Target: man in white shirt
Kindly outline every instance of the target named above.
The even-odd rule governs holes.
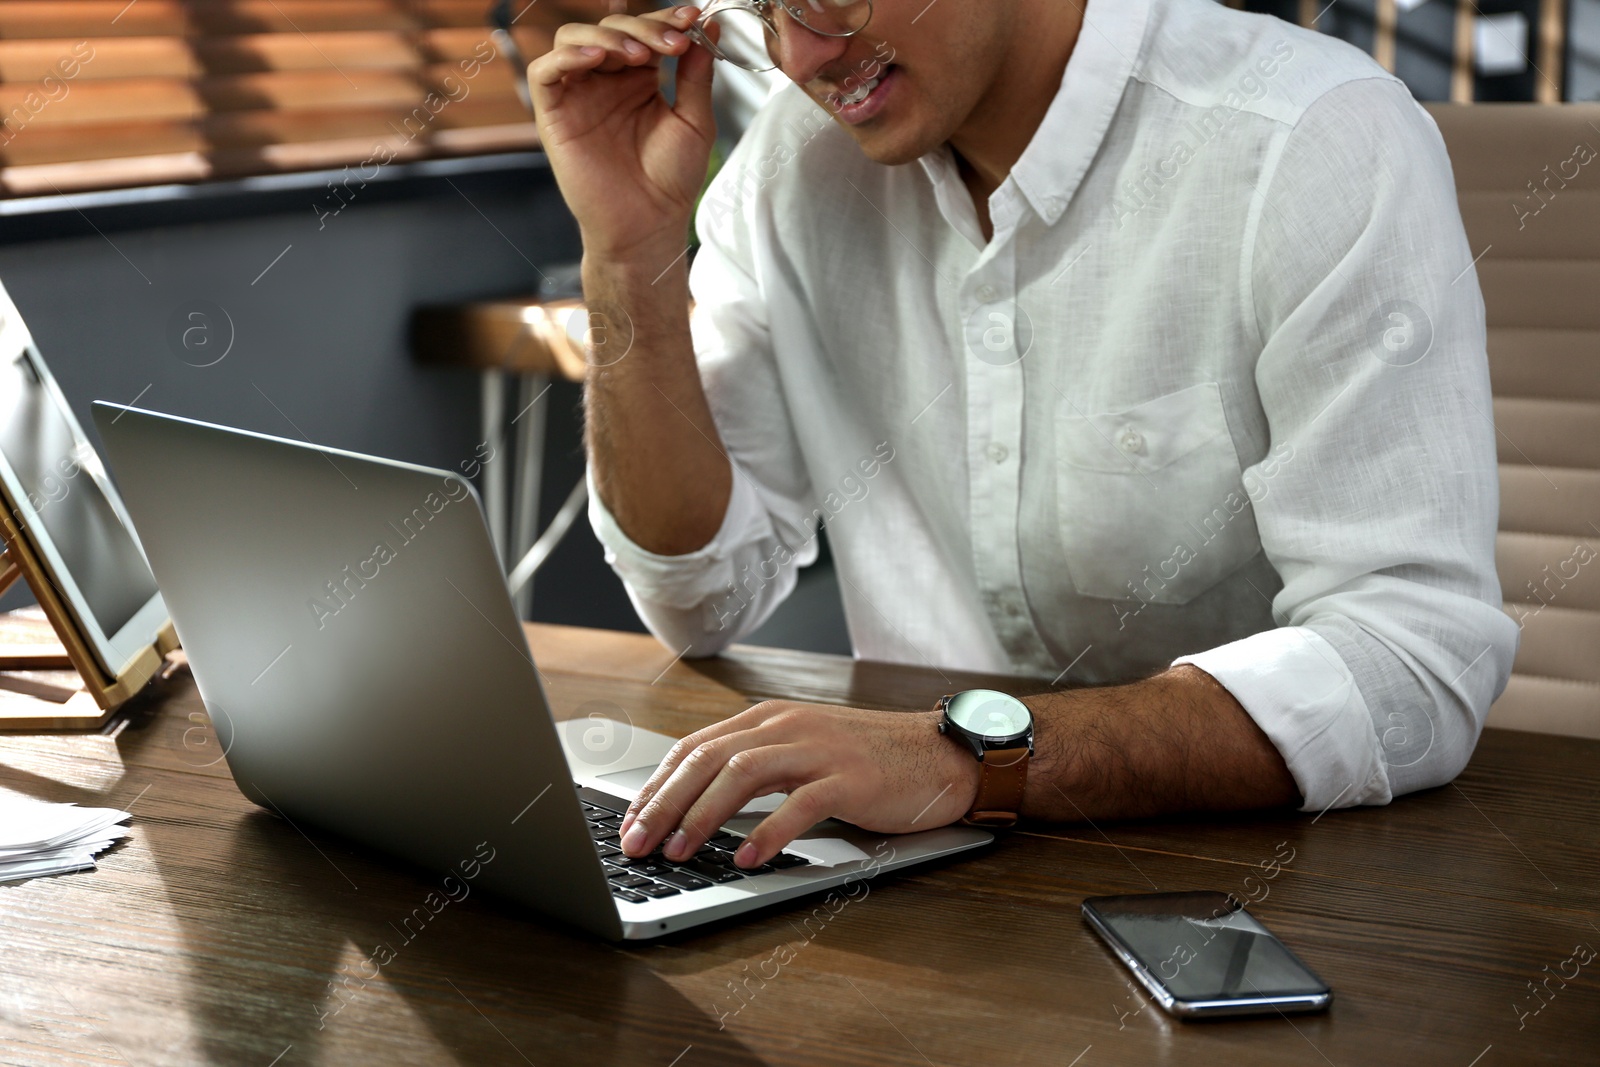
[[[709,55],[683,38],[694,8],[567,27],[529,72],[545,148],[583,234],[586,300],[613,333],[586,386],[593,524],[646,623],[673,651],[709,656],[759,624],[792,588],[825,518],[858,656],[1092,684],[1026,699],[1035,732],[1021,815],[1065,820],[1297,804],[1307,811],[1371,803],[1450,780],[1464,765],[1516,651],[1492,562],[1498,499],[1482,304],[1441,138],[1402,84],[1344,43],[1204,0],[940,0],[879,0],[863,33],[825,38],[795,21],[815,0],[771,4],[782,70],[794,82],[764,107],[701,203],[692,278],[681,245],[711,139]],[[940,718],[770,701],[685,739],[642,792],[623,830],[626,852],[686,856],[749,798],[780,789],[790,798],[751,835],[738,861],[760,863],[823,816],[890,833],[945,824],[972,813],[982,777],[973,754],[939,733]],[[675,106],[656,92],[662,55],[680,56]]]

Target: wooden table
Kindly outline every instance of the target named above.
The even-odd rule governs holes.
[[[1455,1065],[1600,1062],[1600,958],[1537,999],[1528,985],[1573,966],[1574,945],[1600,946],[1600,743],[1490,729],[1458,783],[1378,809],[1026,830],[974,858],[873,882],[869,894],[833,912],[802,905],[663,943],[614,947],[477,893],[447,907],[407,943],[393,925],[424,901],[439,879],[258,810],[238,793],[222,764],[192,682],[182,673],[136,706],[117,734],[0,737],[0,782],[43,799],[123,806],[133,812],[133,837],[103,856],[99,870],[0,888],[0,1060],[7,1064],[595,1064],[692,1067],[708,1064],[1002,1064]],[[598,711],[680,735],[768,695],[917,709],[972,678],[831,657],[745,648],[710,663],[685,663],[644,636],[531,625],[529,633],[559,717]],[[1337,1001],[1325,1016],[1184,1024],[1167,1018],[1136,989],[1078,916],[1087,894],[1202,888],[1239,891],[1261,900],[1252,909],[1334,986]],[[360,965],[380,941],[396,947],[394,959],[369,981]],[[1273,878],[1272,859],[1294,854]]]

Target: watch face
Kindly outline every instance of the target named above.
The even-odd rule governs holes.
[[[1019,700],[1006,694],[990,690],[969,690],[954,695],[947,705],[947,716],[956,725],[991,742],[1024,735],[1031,727],[1031,715],[1027,707]]]

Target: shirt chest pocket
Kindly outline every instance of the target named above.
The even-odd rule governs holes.
[[[1075,589],[1084,596],[1177,605],[1190,601],[1253,557],[1260,549],[1255,519],[1216,383],[1202,383],[1117,412],[1086,414],[1064,399],[1057,412],[1057,504],[1063,551]]]

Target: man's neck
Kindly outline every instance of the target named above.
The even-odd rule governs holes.
[[[959,130],[949,138],[959,171],[970,192],[986,239],[992,239],[993,232],[988,210],[988,198],[1001,185],[1032,140],[1059,91],[1067,63],[1077,43],[1082,23],[1082,9],[1075,0],[1051,4],[1051,15],[1029,20],[1028,33],[1019,33],[1005,68]]]

